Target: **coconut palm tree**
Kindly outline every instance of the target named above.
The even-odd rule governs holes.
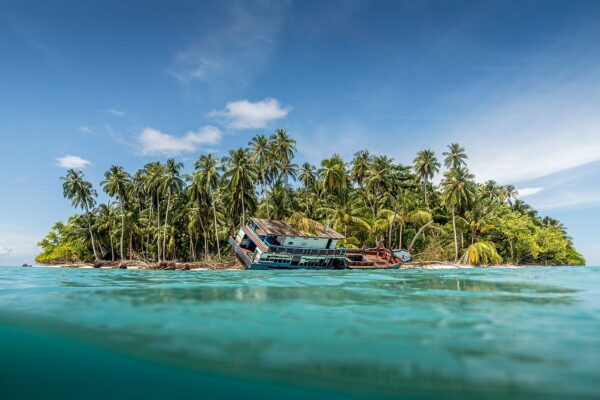
[[[266,194],[267,177],[269,176],[270,164],[273,158],[270,152],[269,139],[264,135],[255,135],[249,143],[251,151],[251,160],[255,165],[259,174],[261,183],[261,196],[268,202],[268,197]],[[268,211],[268,203],[267,205],[267,213]]]
[[[288,187],[288,179],[292,170],[292,165],[291,161],[295,154],[296,141],[290,137],[288,132],[278,128],[275,133],[270,138],[272,145],[271,147],[275,161],[278,163],[280,172],[286,188]]]
[[[351,175],[353,180],[358,184],[360,188],[363,188],[363,183],[366,177],[371,165],[372,157],[368,150],[364,149],[354,154],[354,157],[352,161]]]
[[[428,191],[427,187],[429,182],[435,175],[439,171],[440,165],[433,151],[426,149],[418,152],[417,156],[414,160],[414,167],[413,167],[423,186],[425,205],[429,207],[428,195]]]
[[[104,175],[104,179],[101,183],[102,188],[109,196],[114,197],[116,196],[119,202],[121,214],[121,224],[120,247],[120,258],[124,259],[124,243],[125,221],[125,207],[127,199],[127,195],[130,189],[131,179],[130,175],[120,166],[113,165]]]
[[[153,208],[156,208],[156,225],[157,253],[157,261],[160,262],[162,257],[162,249],[160,235],[161,220],[160,207],[163,194],[164,166],[159,162],[152,162],[145,165],[143,169],[143,185],[144,189],[149,195],[151,199],[151,213],[147,223],[151,224],[153,221]],[[152,233],[150,229],[148,229],[148,236]]]
[[[303,185],[305,190],[307,190],[315,184],[316,180],[316,176],[315,167],[306,161],[301,167],[299,171],[298,178]]]
[[[345,237],[348,237],[349,227],[356,226],[371,231],[371,226],[361,214],[362,209],[359,205],[358,198],[355,193],[348,190],[343,190],[333,195],[329,195],[326,204],[317,210],[326,220],[330,222],[335,230],[343,231]]]
[[[443,156],[445,156],[444,165],[449,169],[455,169],[460,168],[467,165],[465,160],[469,158],[466,153],[464,148],[457,143],[452,143],[446,147],[448,147],[448,152],[443,152]]]
[[[109,241],[110,248],[111,252],[111,261],[115,261],[115,256],[113,239],[113,235],[115,228],[115,224],[116,218],[114,208],[109,204],[100,204],[97,209],[96,218],[93,228],[100,234],[106,233],[106,236]]]
[[[94,207],[96,201],[97,193],[93,188],[91,183],[84,180],[84,175],[82,171],[71,169],[69,169],[65,177],[61,177],[63,184],[63,196],[71,201],[73,207],[83,209],[88,217],[88,229],[92,246],[92,248],[95,260],[99,260],[98,254],[96,250],[95,242],[91,222],[91,216],[89,212],[90,208]]]
[[[241,148],[236,150],[229,150],[229,156],[222,158],[222,167],[224,170],[224,178],[228,185],[228,189],[231,196],[226,198],[229,200],[234,200],[229,202],[233,216],[239,211],[241,211],[241,223],[245,226],[245,219],[248,212],[252,212],[252,208],[255,204],[254,183],[256,179],[256,173],[248,149]]]
[[[220,259],[220,247],[218,231],[217,216],[216,203],[214,194],[219,182],[220,177],[219,168],[219,160],[214,157],[213,154],[210,153],[205,155],[201,155],[195,163],[195,172],[193,177],[192,186],[197,192],[203,193],[207,193],[210,198],[211,207],[212,209],[215,240],[217,248],[217,254]]]
[[[474,195],[474,185],[473,181],[474,176],[465,168],[458,168],[456,169],[452,169],[446,172],[442,183],[444,199],[446,203],[451,209],[455,251],[455,262],[458,261],[458,245],[456,227],[456,210],[464,207],[470,202]]]
[[[345,163],[339,154],[335,154],[328,159],[324,159],[321,163],[321,167],[318,172],[322,183],[322,188],[331,193],[346,187]]]
[[[167,160],[164,169],[164,173],[161,184],[161,192],[166,193],[167,195],[167,202],[165,216],[165,221],[163,231],[163,260],[166,256],[166,244],[169,213],[171,207],[172,199],[182,191],[184,184],[184,182],[180,174],[180,171],[183,166],[182,162],[177,162],[172,158]]]

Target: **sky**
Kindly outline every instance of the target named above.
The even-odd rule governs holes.
[[[190,170],[194,159],[209,151],[223,156],[230,149],[246,145],[252,136],[286,128],[298,142],[297,162],[316,162],[336,152],[349,160],[360,148],[391,156],[398,162],[410,165],[418,149],[431,148],[440,156],[448,143],[458,142],[468,150],[470,168],[480,182],[491,179],[520,188],[521,197],[544,214],[561,220],[590,265],[600,265],[600,23],[600,2],[594,1],[192,1],[0,1],[0,266],[30,262],[39,250],[36,244],[57,220],[64,220],[74,211],[63,197],[60,180],[68,168],[81,168],[97,189],[103,174],[113,163],[134,171],[150,161],[176,157]]]

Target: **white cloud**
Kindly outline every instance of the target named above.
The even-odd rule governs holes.
[[[541,187],[524,187],[526,188],[521,188],[517,189],[518,191],[519,197],[525,197],[533,195],[538,193],[544,189]]]
[[[81,133],[92,133],[94,129],[88,126],[79,126],[78,129]]]
[[[11,250],[13,249],[9,248],[3,246],[0,246],[0,256],[7,255],[11,253],[13,251]]]
[[[83,168],[89,165],[90,161],[84,159],[78,156],[70,155],[65,156],[56,158],[56,165],[62,168],[72,169],[70,168],[78,169]]]
[[[586,207],[597,207],[600,203],[600,190],[595,189],[589,190],[584,189],[580,190],[575,190],[568,188],[564,188],[560,189],[557,189],[551,196],[543,197],[534,201],[530,202],[535,208],[542,210],[547,210],[561,208]]]
[[[208,115],[211,117],[223,119],[226,126],[232,129],[241,129],[264,128],[272,121],[284,118],[291,111],[291,107],[282,107],[277,99],[271,98],[265,98],[264,100],[255,102],[244,100],[230,102],[226,104],[225,110],[217,111],[213,111]]]
[[[141,145],[140,152],[145,155],[163,155],[168,156],[175,155],[186,152],[192,152],[197,150],[200,145],[217,144],[221,139],[222,133],[217,127],[211,126],[206,126],[196,131],[190,131],[182,136],[175,136],[149,127],[144,129],[138,136],[139,145]]]
[[[126,113],[123,111],[117,109],[111,108],[103,111],[105,112],[103,113],[110,115],[120,117],[124,116]]]

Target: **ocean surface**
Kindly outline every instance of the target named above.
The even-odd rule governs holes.
[[[0,267],[0,398],[5,399],[43,398],[112,399],[196,398],[325,399],[447,398],[451,399],[512,398],[535,399],[600,398],[600,267],[362,271],[175,271]]]

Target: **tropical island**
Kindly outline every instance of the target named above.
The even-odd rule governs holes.
[[[100,187],[111,198],[108,203],[97,204],[97,191],[80,170],[71,169],[61,178],[64,196],[81,212],[73,215],[65,222],[57,222],[50,233],[37,244],[43,249],[36,259],[40,264],[109,266],[125,268],[129,265],[142,265],[149,268],[199,267],[224,268],[237,266],[227,239],[252,217],[280,220],[305,230],[317,224],[331,228],[345,236],[337,245],[349,249],[372,247],[410,249],[414,265],[445,263],[480,266],[493,265],[585,265],[585,260],[577,251],[563,224],[548,216],[542,217],[528,204],[517,198],[518,192],[513,185],[499,185],[493,179],[479,184],[468,168],[468,157],[463,147],[455,143],[450,144],[439,160],[434,152],[426,149],[418,152],[411,165],[402,164],[385,155],[373,155],[367,150],[358,151],[349,162],[337,154],[321,161],[319,167],[306,162],[299,166],[294,163],[297,143],[286,131],[279,129],[272,135],[255,135],[245,148],[234,149],[221,159],[210,153],[200,155],[191,174],[182,173],[183,164],[172,158],[163,163],[156,161],[131,174],[115,164],[104,174]],[[437,174],[442,174],[440,184],[432,183]]]

